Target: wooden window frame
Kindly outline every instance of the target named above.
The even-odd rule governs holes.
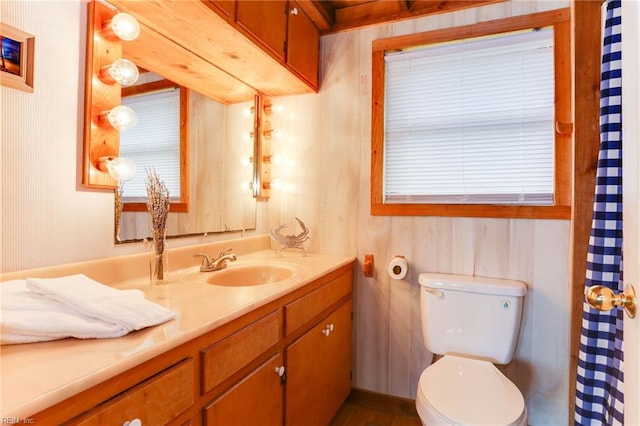
[[[186,88],[166,79],[129,87],[122,87],[122,97],[150,93],[177,87],[180,89],[180,200],[177,202],[171,201],[170,206],[170,212],[189,212],[189,135],[188,131],[189,125],[189,90]],[[147,206],[145,202],[123,202],[123,211],[148,211]]]
[[[372,131],[371,154],[371,215],[408,216],[444,216],[467,217],[571,219],[572,169],[572,143],[573,127],[572,122],[571,39],[570,8],[556,10],[490,21],[464,26],[375,40],[372,46]],[[549,26],[554,27],[555,99],[555,161],[554,204],[549,206],[495,205],[481,204],[384,204],[383,199],[384,111],[385,52],[430,44]]]

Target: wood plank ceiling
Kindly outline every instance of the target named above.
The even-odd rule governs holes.
[[[488,4],[500,2],[506,0],[297,0],[298,5],[306,12],[320,30],[321,34],[326,34],[344,31],[364,27],[414,18],[421,16],[448,12]]]

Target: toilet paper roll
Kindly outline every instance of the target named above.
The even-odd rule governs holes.
[[[406,259],[402,256],[395,256],[390,262],[388,266],[388,272],[389,276],[393,279],[401,280],[404,279],[407,274],[408,270],[408,263]]]

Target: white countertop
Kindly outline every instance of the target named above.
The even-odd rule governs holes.
[[[238,256],[238,261],[230,266],[246,263],[288,263],[300,266],[298,272],[292,277],[277,283],[242,287],[225,287],[212,285],[190,279],[198,276],[198,266],[169,273],[167,283],[151,286],[148,279],[134,279],[110,285],[116,288],[137,288],[144,291],[148,299],[175,311],[177,316],[174,320],[115,339],[85,340],[69,339],[50,342],[0,346],[0,378],[1,382],[0,417],[26,418],[93,386],[241,316],[353,261],[354,257],[310,254],[303,258],[299,252],[286,252],[279,258],[271,249]]]

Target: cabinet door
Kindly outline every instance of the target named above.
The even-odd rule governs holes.
[[[318,84],[319,42],[319,30],[312,21],[298,5],[295,1],[290,1],[288,18],[287,59],[287,64],[317,88]]]
[[[204,425],[228,425],[282,425],[283,411],[283,402],[282,379],[276,369],[283,366],[283,357],[279,352],[264,363],[204,409]]]
[[[335,415],[351,390],[351,301],[344,304],[286,349],[287,379],[285,394],[285,425],[327,425]]]
[[[261,1],[243,0],[237,2],[237,16],[236,20],[237,24],[251,36],[258,44],[267,49],[278,59],[284,64],[285,58],[285,45],[287,25],[286,4],[286,0],[277,0]]]
[[[226,20],[230,22],[233,22],[235,12],[236,0],[206,0],[205,4],[217,13]]]

